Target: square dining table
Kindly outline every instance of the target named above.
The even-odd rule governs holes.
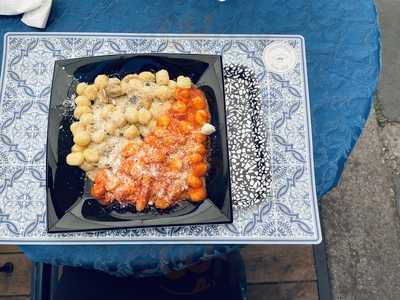
[[[139,245],[122,244],[124,239],[111,243],[107,231],[100,236],[86,234],[81,244],[77,238],[72,245],[46,239],[46,231],[41,231],[43,243],[36,232],[36,238],[30,240],[29,236],[42,226],[45,219],[41,201],[34,201],[35,197],[44,197],[44,191],[45,177],[40,170],[44,165],[43,144],[33,142],[28,145],[11,141],[21,134],[34,135],[36,128],[25,128],[27,118],[33,124],[42,122],[48,110],[49,86],[52,72],[46,70],[49,66],[41,62],[46,55],[52,56],[44,62],[53,62],[58,58],[118,53],[158,51],[226,53],[227,60],[251,61],[254,69],[260,67],[259,57],[272,41],[279,40],[280,46],[295,48],[301,64],[291,66],[293,80],[264,69],[265,77],[259,77],[261,85],[270,80],[261,94],[267,105],[271,143],[277,146],[271,153],[270,173],[282,184],[269,196],[276,200],[278,196],[287,200],[277,203],[271,200],[271,208],[266,205],[241,230],[254,230],[261,217],[274,209],[286,216],[286,221],[276,227],[263,224],[265,230],[256,233],[275,236],[268,243],[291,244],[319,243],[321,239],[317,208],[310,199],[315,200],[313,186],[317,187],[315,197],[321,197],[337,184],[348,156],[361,132],[370,109],[380,70],[380,36],[375,5],[373,0],[360,0],[345,2],[337,0],[307,1],[298,0],[280,1],[233,0],[141,1],[116,0],[106,1],[72,1],[54,1],[47,28],[43,30],[29,28],[20,22],[18,17],[0,17],[0,43],[5,45],[0,51],[4,56],[1,74],[11,88],[2,89],[0,119],[0,241],[27,244],[21,247],[31,259],[36,261],[98,269],[119,276],[133,275],[138,277],[159,275],[170,270],[179,270],[192,263],[224,254],[239,248],[235,243],[241,239],[220,239],[215,243],[207,237],[214,228],[194,228],[201,237],[197,240],[171,239],[169,244],[159,244],[156,239]],[[303,158],[294,144],[287,144],[277,130],[284,130],[288,136],[301,132],[313,139],[313,143],[303,147],[309,158]],[[158,230],[157,235],[167,238],[176,235],[172,228]],[[300,189],[302,175],[313,181],[311,188]],[[290,124],[296,117],[299,113],[311,122]],[[29,206],[32,211],[38,211],[33,220],[22,212]],[[311,215],[303,217],[301,206],[316,209]],[[257,243],[257,239],[243,239],[240,244]],[[227,48],[231,42],[239,51],[235,52]],[[130,231],[129,238],[142,233]],[[225,229],[234,233],[237,228]],[[46,132],[39,125],[38,132]],[[301,191],[303,195],[296,195],[295,191]],[[119,237],[128,234],[121,231]]]

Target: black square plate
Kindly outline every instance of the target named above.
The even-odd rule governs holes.
[[[232,222],[232,211],[230,177],[228,154],[222,62],[221,56],[211,55],[167,54],[126,54],[60,60],[55,62],[49,111],[47,150],[47,222],[48,232],[64,232],[156,226],[227,223]],[[189,76],[196,85],[205,93],[211,114],[211,120],[217,131],[211,136],[208,151],[209,171],[206,178],[206,185],[208,197],[204,202],[196,204],[188,201],[182,201],[174,207],[164,211],[149,209],[139,213],[133,211],[128,207],[118,205],[102,206],[90,196],[91,182],[79,168],[69,166],[65,163],[65,159],[73,143],[69,127],[73,120],[71,106],[66,104],[73,94],[78,82],[93,82],[97,75],[102,74],[122,78],[127,74],[138,73],[142,71],[157,71],[161,69],[167,69],[172,79],[180,75]]]

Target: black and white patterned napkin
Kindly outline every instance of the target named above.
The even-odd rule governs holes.
[[[270,152],[267,145],[268,133],[263,113],[259,87],[257,81],[254,71],[244,66],[231,64],[224,66],[224,76],[228,134],[228,143],[231,166],[232,194],[233,205],[236,207],[247,207],[252,206],[261,202],[267,197],[271,189]]]

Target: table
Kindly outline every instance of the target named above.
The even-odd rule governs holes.
[[[255,0],[247,1],[245,6],[238,0],[229,0],[222,2],[213,0],[199,1],[171,1],[166,6],[164,1],[99,1],[89,0],[84,2],[72,1],[55,1],[48,25],[47,31],[127,32],[262,33],[301,34],[306,39],[310,96],[311,100],[317,193],[319,197],[336,185],[348,155],[361,132],[369,111],[376,85],[380,67],[380,55],[379,32],[375,7],[373,0],[348,2],[336,1],[270,1],[263,4]],[[133,274],[142,276],[164,272],[166,268],[182,268],[185,264],[224,253],[235,248],[227,246],[153,246],[149,245],[138,248],[133,246],[95,246],[45,247],[25,246],[24,250],[33,260],[84,266],[96,268],[120,275]],[[0,32],[1,38],[6,31],[36,31],[26,27],[15,17],[0,17]]]

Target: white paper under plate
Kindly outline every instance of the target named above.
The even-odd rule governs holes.
[[[310,118],[304,40],[299,36],[253,35],[180,35],[61,33],[8,33],[5,38],[2,69],[0,124],[0,243],[31,244],[158,243],[241,243],[278,244],[315,244],[320,242],[321,238],[317,201],[315,194]],[[47,116],[54,60],[108,54],[135,53],[158,53],[156,52],[217,54],[222,55],[224,65],[239,64],[255,72],[260,90],[262,115],[266,130],[264,143],[265,151],[271,159],[268,169],[271,173],[272,181],[258,203],[245,208],[233,207],[233,224],[194,226],[166,227],[60,234],[50,234],[46,233],[45,152]]]

